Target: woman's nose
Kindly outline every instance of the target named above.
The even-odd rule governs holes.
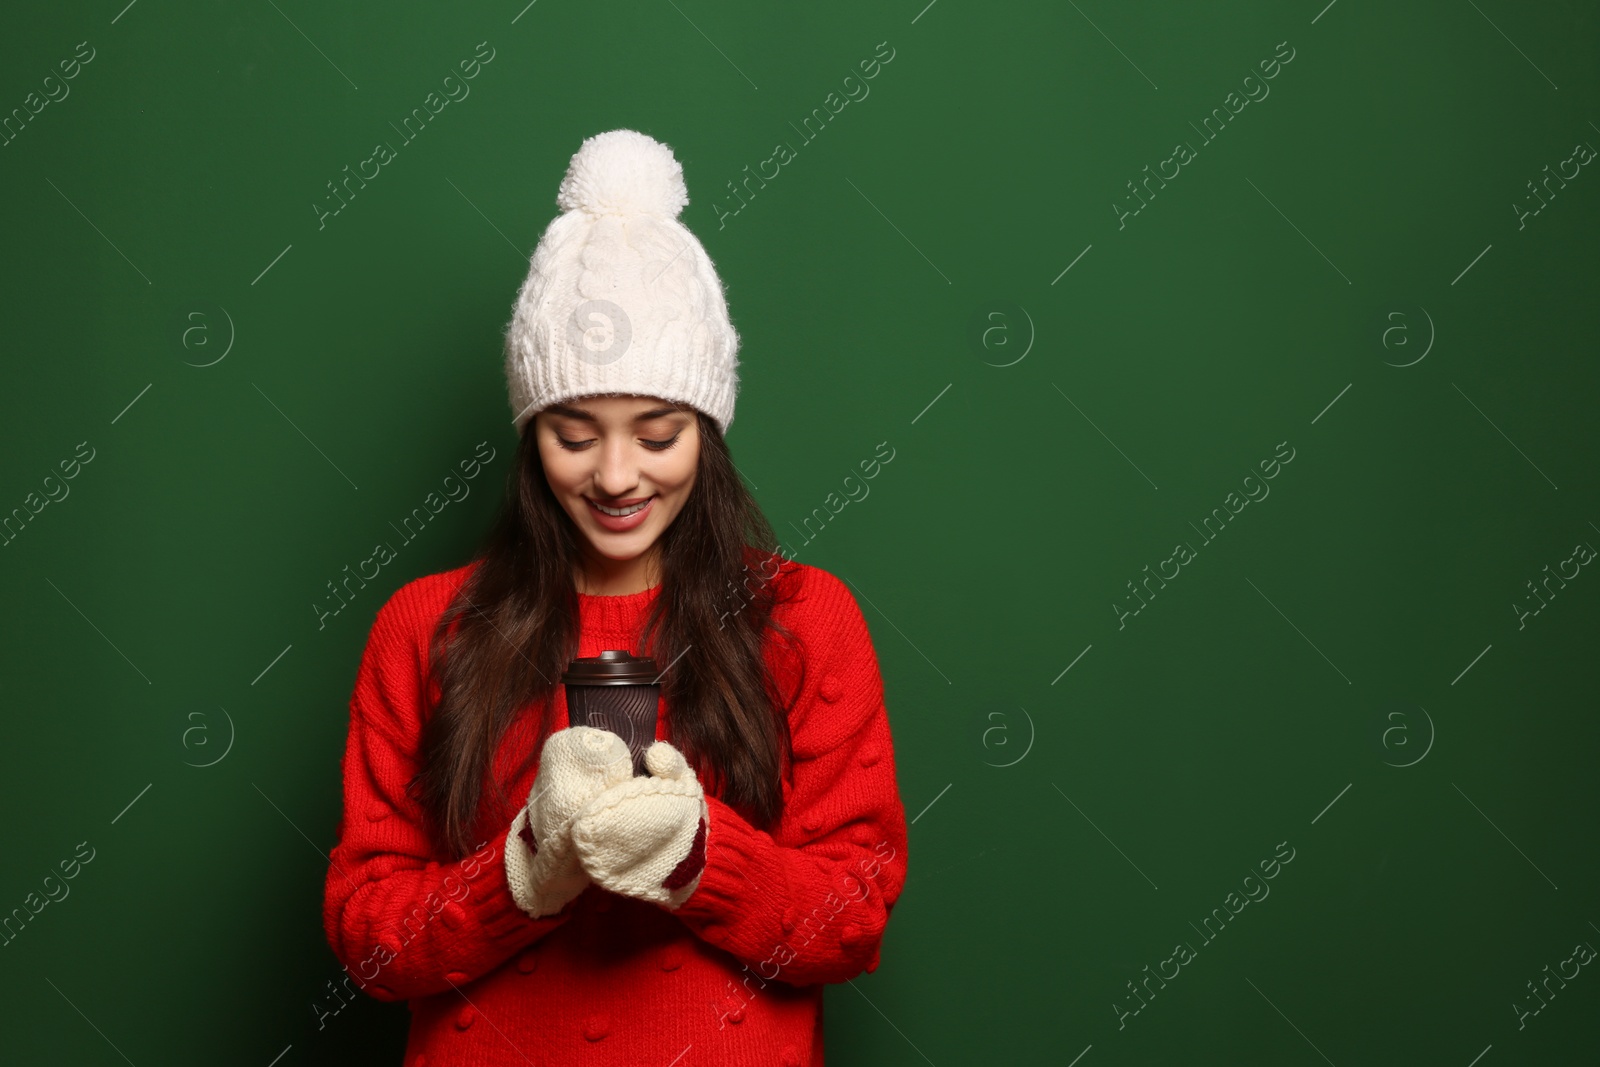
[[[638,483],[637,463],[631,452],[631,442],[623,440],[603,441],[599,451],[599,465],[596,474],[598,488],[602,494],[612,499],[624,498]]]

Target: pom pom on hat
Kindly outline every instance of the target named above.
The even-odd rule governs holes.
[[[640,132],[619,128],[589,137],[573,157],[558,192],[557,203],[563,211],[581,209],[594,216],[645,214],[676,218],[689,200],[681,166],[669,147]]]

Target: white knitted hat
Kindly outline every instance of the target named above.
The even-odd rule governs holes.
[[[676,217],[689,201],[680,165],[669,147],[636,130],[618,129],[588,137],[572,159],[555,201],[564,213],[550,223],[531,258],[530,271],[517,296],[513,316],[505,331],[505,366],[517,431],[547,405],[581,396],[611,394],[654,396],[691,405],[715,420],[724,433],[731,424],[738,385],[738,335],[730,323],[722,284],[703,246]]]

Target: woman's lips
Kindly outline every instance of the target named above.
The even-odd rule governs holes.
[[[585,497],[591,514],[602,528],[612,532],[624,532],[637,527],[647,519],[653,508],[654,497],[649,498],[642,508],[632,514],[621,517],[610,515],[600,510],[594,501]]]

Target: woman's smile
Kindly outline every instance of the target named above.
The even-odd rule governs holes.
[[[606,506],[589,497],[585,497],[598,523],[608,531],[621,532],[633,529],[648,519],[654,496],[624,507],[616,508]]]

